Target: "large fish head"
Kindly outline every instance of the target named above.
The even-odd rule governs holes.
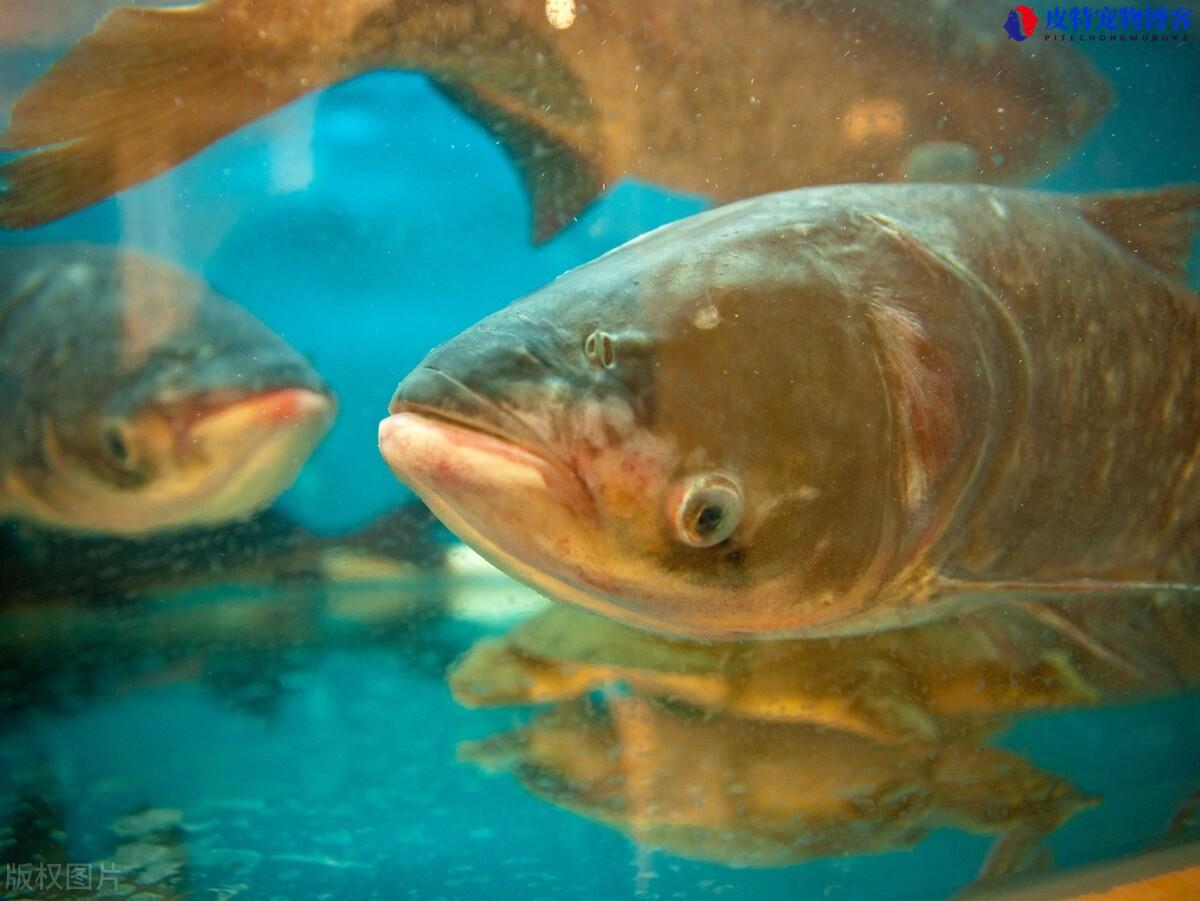
[[[717,211],[636,240],[498,313],[432,352],[398,387],[379,435],[382,453],[397,476],[415,490],[450,528],[499,567],[550,596],[644,628],[697,637],[730,637],[802,631],[843,617],[866,601],[886,553],[896,494],[887,466],[891,437],[886,393],[864,317],[854,315],[844,282],[800,230],[763,230]]]
[[[63,312],[48,342],[52,350],[33,371],[37,399],[29,428],[39,436],[33,456],[11,479],[24,511],[45,523],[66,528],[131,535],[172,528],[208,525],[246,516],[268,505],[291,482],[332,423],[336,405],[326,385],[299,353],[245,310],[170,267],[127,254],[110,266],[80,260],[57,268],[44,290]],[[44,333],[48,322],[30,318],[29,327]]]

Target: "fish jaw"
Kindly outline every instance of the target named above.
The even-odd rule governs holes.
[[[379,449],[395,475],[420,495],[434,494],[467,511],[482,505],[481,512],[490,522],[500,510],[520,521],[526,517],[527,505],[550,508],[578,522],[594,518],[594,499],[576,471],[542,436],[550,427],[544,422],[539,429],[450,373],[425,364],[408,375],[398,387],[389,406],[390,417],[380,424]]]
[[[585,482],[572,469],[552,455],[462,423],[446,420],[427,412],[401,409],[381,423],[379,433],[380,452],[398,479],[410,487],[451,531],[501,571],[550,598],[622,620],[652,626],[628,607],[636,593],[636,573],[619,562],[615,549],[606,540],[602,516]]]

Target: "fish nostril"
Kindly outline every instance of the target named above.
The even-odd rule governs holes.
[[[601,368],[610,369],[614,367],[616,362],[616,351],[614,339],[606,332],[597,329],[589,334],[584,341],[584,354],[591,363]]]

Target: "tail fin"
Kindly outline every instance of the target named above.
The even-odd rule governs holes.
[[[1193,239],[1200,224],[1200,185],[1187,185],[1159,190],[1112,193],[1081,197],[1081,209],[1085,217],[1096,227],[1143,259],[1148,264],[1173,277],[1184,279]]]
[[[195,6],[166,9],[120,8],[107,13],[92,33],[80,41],[27,90],[14,107],[8,128],[0,137],[0,151],[24,152],[0,164],[6,188],[0,195],[0,225],[10,228],[32,227],[71,213],[167,170],[242,125],[321,85],[267,69],[242,31],[250,20],[228,0],[212,0]]]

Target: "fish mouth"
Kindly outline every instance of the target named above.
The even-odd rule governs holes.
[[[380,449],[394,472],[404,481],[424,480],[414,474],[397,439],[400,433],[411,429],[418,421],[439,431],[455,446],[480,450],[513,463],[520,463],[539,471],[547,489],[557,494],[579,513],[593,508],[591,492],[574,468],[528,424],[516,414],[499,405],[448,373],[433,367],[423,366],[409,374],[398,387],[389,405],[390,416],[380,424]]]

